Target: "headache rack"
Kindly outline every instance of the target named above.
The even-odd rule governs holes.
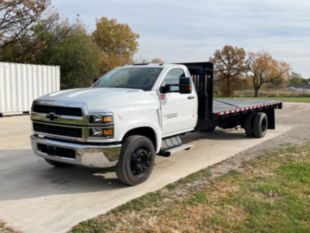
[[[238,125],[245,120],[246,115],[256,112],[265,112],[269,119],[269,124],[268,128],[273,129],[275,128],[275,118],[274,109],[278,109],[282,108],[282,101],[262,100],[253,100],[231,99],[214,99],[213,92],[213,82],[214,76],[213,63],[209,62],[194,62],[192,63],[178,63],[186,66],[191,74],[193,81],[195,85],[198,97],[198,122],[196,130],[199,130],[217,126],[224,127],[230,127],[234,125]]]
[[[198,97],[198,114],[199,120],[211,120],[213,117],[213,63],[209,62],[197,62],[195,63],[178,63],[186,66],[192,76],[193,81],[195,85]]]

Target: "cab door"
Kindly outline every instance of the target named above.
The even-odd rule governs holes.
[[[186,77],[183,68],[173,68],[168,71],[160,86],[171,85],[168,93],[160,93],[160,97],[162,117],[162,129],[163,137],[166,137],[193,130],[195,128],[197,121],[197,96],[192,82],[192,92],[187,94],[179,94],[179,86],[177,86],[179,83],[180,77]]]

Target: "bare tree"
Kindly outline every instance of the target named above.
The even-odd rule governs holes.
[[[47,7],[49,4],[49,0],[0,0],[0,49],[3,49],[23,39],[29,32],[34,23],[38,21],[42,13]]]
[[[252,77],[253,86],[254,90],[254,96],[258,98],[259,91],[263,84],[274,82],[276,80],[286,75],[288,75],[290,68],[288,63],[282,61],[278,61],[274,59],[273,59],[272,55],[266,52],[260,52],[256,53],[250,52],[249,55],[250,72],[252,73],[251,77]]]
[[[214,63],[216,77],[222,87],[223,94],[226,96],[231,96],[233,89],[238,78],[248,71],[248,62],[246,58],[246,53],[243,48],[234,47],[229,45],[225,45],[221,50],[216,50],[213,56],[210,60]]]

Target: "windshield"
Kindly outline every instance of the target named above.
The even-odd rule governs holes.
[[[126,67],[124,68],[117,68],[111,71],[104,75],[95,83],[94,83],[93,87],[109,87],[126,88],[141,89],[146,91],[151,90],[162,69],[163,68],[145,67]]]

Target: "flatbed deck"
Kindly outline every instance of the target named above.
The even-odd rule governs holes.
[[[213,100],[213,114],[217,115],[218,116],[228,115],[228,114],[246,111],[254,109],[265,108],[272,107],[276,108],[281,107],[282,103],[281,101],[269,100],[258,100],[252,99],[254,100],[233,99],[222,99],[218,98]]]

